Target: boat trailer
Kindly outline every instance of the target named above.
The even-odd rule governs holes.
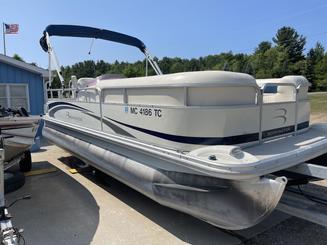
[[[5,163],[5,153],[3,145],[3,138],[0,133],[0,244],[9,245],[13,245],[20,244],[21,239],[23,239],[21,234],[23,231],[23,229],[18,229],[14,227],[11,221],[12,217],[9,212],[5,202],[4,183],[5,180],[4,175],[4,171],[10,167],[16,164],[21,160],[22,156],[17,157],[12,161],[8,163]]]
[[[276,209],[285,213],[308,221],[314,223],[327,227],[327,197],[323,198],[316,193],[309,192],[301,189],[301,185],[308,184],[303,181],[287,187]],[[306,179],[308,178],[314,181],[327,180],[327,154],[317,158],[317,161],[313,160],[315,161],[300,164],[285,170],[283,172],[293,175],[302,176]],[[327,185],[320,188],[321,189],[326,189]],[[311,184],[315,186],[317,185]]]

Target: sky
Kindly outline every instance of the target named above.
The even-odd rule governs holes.
[[[327,2],[323,0],[273,0],[268,1],[260,0],[166,0],[162,1],[148,0],[94,0],[90,1],[82,0],[58,0],[54,1],[44,0],[31,0],[27,1],[17,0],[0,0],[0,21],[9,24],[20,24],[19,35],[6,35],[7,55],[19,54],[27,62],[34,62],[43,67],[47,67],[47,54],[39,47],[39,40],[45,27],[50,24],[65,24],[84,25],[117,31],[137,37],[145,43],[151,54],[160,58],[165,57],[195,58],[231,51],[235,53],[252,53],[259,42],[266,40],[270,41],[280,27],[285,26],[291,26],[307,38],[306,52],[319,40],[327,49]],[[53,37],[52,42],[61,65],[69,65],[88,59],[112,62],[116,60],[133,62],[144,58],[137,48],[95,39],[90,55],[88,54],[92,40],[81,38]],[[2,35],[0,52],[3,53]]]

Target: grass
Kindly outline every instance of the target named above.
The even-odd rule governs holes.
[[[309,94],[309,96],[311,104],[311,113],[327,113],[327,92],[325,93],[323,93]]]

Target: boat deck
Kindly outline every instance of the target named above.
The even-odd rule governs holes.
[[[282,169],[288,168],[300,163],[305,162],[313,158],[326,153],[327,145],[327,127],[321,124],[317,124],[312,126],[305,132],[301,134],[296,135],[295,137],[291,136],[285,137],[280,139],[276,139],[265,142],[262,144],[250,147],[243,150],[253,155],[260,161],[266,161],[265,166],[265,171],[269,170],[269,163],[271,166],[271,172],[278,171]]]
[[[285,137],[281,139],[276,139],[264,142],[263,144],[252,147],[246,148],[245,151],[250,153],[254,155],[261,160],[266,159],[273,156],[283,154],[290,152],[294,152],[298,150],[307,149],[307,147],[311,148],[311,145],[315,143],[324,143],[327,139],[327,131],[326,127],[320,127],[323,126],[318,124],[313,126],[308,130],[302,133],[300,133],[295,137],[291,136]]]

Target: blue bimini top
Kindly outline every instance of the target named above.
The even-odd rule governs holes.
[[[134,37],[124,34],[108,30],[90,27],[85,26],[69,25],[50,25],[46,27],[40,40],[40,44],[43,50],[47,52],[48,50],[48,46],[46,40],[46,32],[50,36],[65,36],[76,37],[93,38],[106,40],[136,47],[140,49],[144,53],[146,48],[145,44],[140,40]]]

